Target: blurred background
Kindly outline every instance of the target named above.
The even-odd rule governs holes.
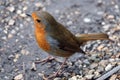
[[[50,62],[43,65],[41,64],[35,64],[34,61],[43,59],[48,56],[48,54],[41,50],[38,46],[35,40],[34,35],[34,27],[33,20],[28,16],[25,14],[30,14],[34,11],[39,10],[44,10],[50,13],[54,16],[56,20],[66,26],[66,28],[70,30],[73,34],[90,33],[97,33],[101,32],[106,33],[110,36],[110,39],[114,41],[113,42],[107,41],[99,41],[89,42],[84,46],[82,46],[82,49],[87,53],[86,55],[82,55],[77,53],[71,57],[69,59],[64,69],[62,74],[54,79],[55,80],[84,80],[93,79],[93,80],[99,77],[116,66],[120,64],[120,0],[0,0],[0,80],[42,80],[43,75],[47,76],[47,75],[51,74],[57,70],[61,64],[55,61]],[[115,79],[118,80],[120,79],[120,69],[118,72],[110,76],[108,79],[113,80]],[[60,58],[63,62],[63,57],[62,59]]]

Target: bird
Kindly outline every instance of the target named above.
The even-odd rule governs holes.
[[[33,12],[32,12],[31,16],[33,20],[35,29],[34,33],[35,33],[36,42],[37,42],[39,47],[46,52],[51,55],[55,56],[64,57],[65,59],[65,60],[62,64],[58,71],[56,72],[55,77],[59,72],[60,70],[63,66],[69,57],[76,53],[77,52],[81,53],[86,54],[85,51],[83,51],[80,47],[80,46],[85,44],[85,43],[89,41],[100,40],[109,40],[109,36],[105,33],[95,33],[85,34],[81,34],[77,36],[76,36],[72,33],[66,28],[65,27],[65,26],[57,21],[49,12],[45,11],[35,11]]]

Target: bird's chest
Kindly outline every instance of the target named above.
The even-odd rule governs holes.
[[[38,44],[40,48],[46,51],[49,51],[50,49],[50,45],[47,39],[46,38],[46,33],[43,31],[37,31],[36,29],[35,33],[35,37]]]

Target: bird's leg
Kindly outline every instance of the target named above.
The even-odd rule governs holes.
[[[56,72],[52,75],[47,78],[49,79],[55,77],[61,73],[61,70],[66,62],[68,58],[65,58],[64,62],[62,64],[58,70],[57,72]]]
[[[62,69],[68,58],[65,58],[64,62],[62,64],[58,70],[55,74],[57,77],[57,73],[58,75],[61,69]]]
[[[36,64],[44,62],[42,63],[44,63],[48,62],[52,60],[56,60],[54,59],[56,58],[49,55],[48,57],[44,59],[39,61],[35,61]]]

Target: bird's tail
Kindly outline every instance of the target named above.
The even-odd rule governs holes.
[[[93,34],[81,34],[76,36],[79,43],[82,44],[86,43],[88,41],[101,40],[109,40],[109,36],[107,34],[103,33],[97,33]]]

